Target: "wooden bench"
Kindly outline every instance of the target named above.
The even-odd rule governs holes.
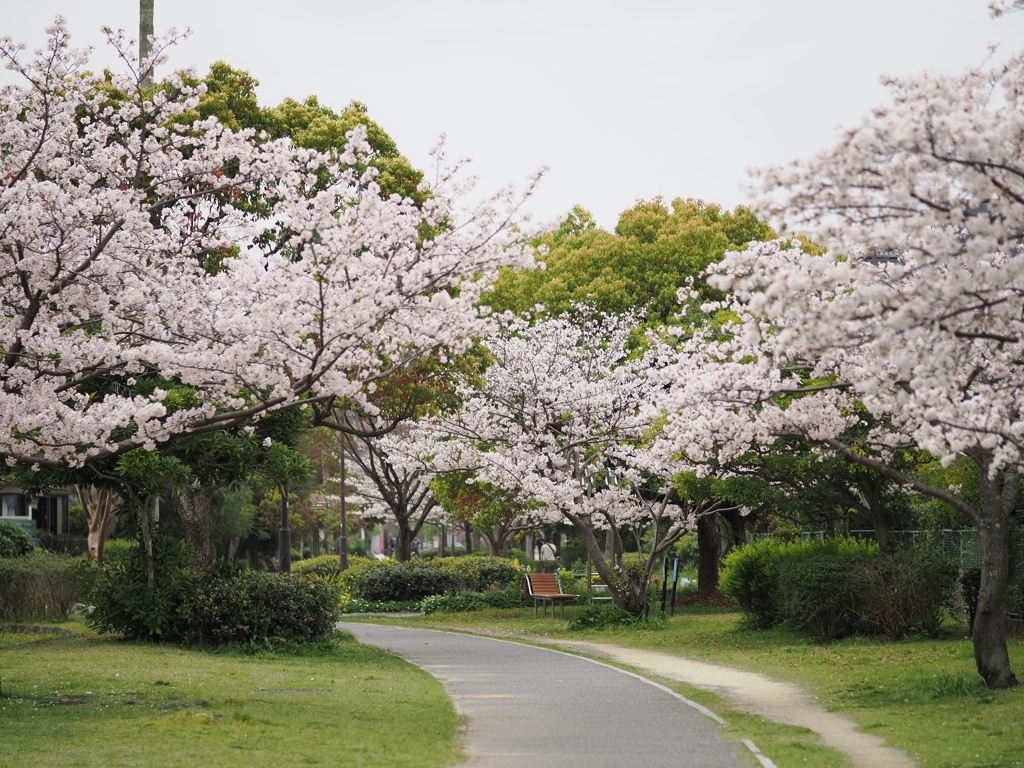
[[[564,602],[575,599],[580,595],[562,593],[558,576],[554,573],[525,573],[524,578],[524,596],[534,599],[535,616],[537,616],[538,603],[542,603],[544,607],[544,615],[546,616],[547,606],[550,602],[552,606],[552,618],[554,602],[560,605],[560,615],[564,619]]]

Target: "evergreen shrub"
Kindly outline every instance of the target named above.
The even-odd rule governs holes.
[[[62,554],[40,552],[28,556],[0,559],[0,622],[48,620],[65,621],[79,598],[90,582],[95,569],[88,561]]]
[[[263,642],[269,639],[304,644],[330,635],[338,618],[337,603],[337,589],[322,581],[305,581],[282,574],[259,571],[224,572],[210,571],[193,576],[189,581],[189,588],[177,606],[176,614],[167,631],[168,640],[190,645]]]
[[[777,577],[777,615],[794,629],[812,634],[820,639],[832,639],[853,634],[860,626],[862,596],[869,584],[862,563],[868,552],[845,551],[839,547],[821,546],[805,546],[795,551],[781,561]]]
[[[0,520],[0,558],[8,558],[26,556],[34,550],[34,544],[32,539],[26,531],[18,524],[7,520]]]
[[[734,550],[724,561],[720,589],[739,604],[749,622],[761,628],[785,622],[794,628],[825,640],[856,633],[898,638],[910,633],[934,631],[951,603],[956,577],[954,565],[938,550],[920,549],[883,553],[873,541],[833,538],[803,542],[763,541]]]
[[[129,639],[149,639],[189,645],[193,644],[258,643],[284,642],[302,644],[331,635],[338,616],[338,587],[323,581],[305,580],[285,574],[239,570],[230,564],[218,563],[201,574],[192,570],[193,554],[181,541],[158,535],[154,540],[154,586],[148,584],[146,561],[142,547],[135,546],[106,566],[98,576],[89,596],[94,606],[86,622],[101,632],[117,634]]]
[[[737,548],[730,552],[723,561],[718,590],[732,599],[741,607],[748,621],[756,627],[765,628],[778,624],[780,620],[776,598],[779,563],[796,544],[772,540],[764,540]]]
[[[494,588],[503,589],[517,583],[522,573],[522,568],[516,563],[507,559],[488,556],[465,556],[467,557],[447,558],[437,561],[441,569],[451,581],[450,590],[482,593]]]
[[[354,575],[348,582],[354,597],[372,601],[395,601],[420,600],[425,597],[452,591],[453,582],[448,573],[444,572],[436,560],[412,560],[405,562],[390,560],[384,560],[371,563]]]
[[[864,630],[869,633],[895,639],[914,633],[932,634],[937,631],[946,612],[952,607],[956,584],[957,570],[953,563],[939,551],[927,549],[913,549],[881,554],[862,563],[867,584],[861,602]]]

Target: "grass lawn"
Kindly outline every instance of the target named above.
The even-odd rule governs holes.
[[[439,683],[428,674],[387,653],[358,644],[348,634],[324,649],[249,655],[236,651],[205,652],[97,637],[81,631],[72,637],[0,634],[0,768],[40,766],[144,766],[148,768],[212,766],[254,768],[288,766],[447,766],[459,759],[455,741],[458,720]]]
[[[941,638],[915,638],[894,642],[855,638],[826,645],[811,643],[785,630],[760,631],[743,629],[738,612],[726,608],[682,608],[664,629],[618,629],[569,633],[563,620],[534,618],[532,608],[455,614],[441,614],[390,621],[421,626],[445,625],[525,637],[545,636],[613,643],[730,665],[800,684],[826,708],[846,715],[860,724],[861,729],[884,737],[887,743],[910,754],[921,765],[948,768],[1008,768],[1024,765],[1024,686],[1004,691],[987,691],[975,671],[972,647],[963,625],[950,624]],[[817,746],[799,729],[769,724],[743,713],[731,711],[711,694],[666,683],[723,715],[740,738],[751,738],[780,766],[843,766],[843,757]],[[1024,684],[1024,638],[1009,637],[1010,658],[1018,678]]]

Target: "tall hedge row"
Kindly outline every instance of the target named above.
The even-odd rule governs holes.
[[[735,550],[725,559],[719,588],[738,603],[752,625],[763,628],[784,624],[826,640],[860,633],[897,638],[915,631],[933,630],[950,604],[956,580],[956,568],[941,552],[919,549],[890,553],[882,552],[875,543],[849,539],[826,539],[806,542],[763,541]]]
[[[372,601],[403,601],[420,600],[428,596],[444,594],[454,595],[463,592],[483,593],[492,587],[503,589],[516,582],[521,574],[521,567],[514,561],[496,557],[467,556],[455,558],[413,560],[405,562],[386,560],[367,564],[347,581],[355,597]]]

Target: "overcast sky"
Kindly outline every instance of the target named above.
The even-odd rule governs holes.
[[[949,73],[986,62],[992,43],[999,61],[1024,48],[1024,12],[991,20],[984,0],[630,0],[367,0],[156,0],[155,30],[192,28],[192,36],[173,53],[169,68],[191,67],[204,75],[212,61],[223,60],[256,76],[263,105],[315,94],[323,104],[341,109],[352,99],[360,100],[416,166],[427,167],[429,149],[446,133],[450,155],[469,158],[483,189],[523,183],[531,172],[545,165],[551,169],[529,206],[537,222],[553,220],[577,203],[591,210],[602,226],[613,228],[619,212],[645,197],[695,197],[729,207],[750,202],[748,168],[786,162],[832,144],[840,127],[854,124],[887,97],[878,79],[882,74]],[[99,30],[104,25],[138,32],[138,0],[0,0],[0,32],[35,49],[44,43],[44,28],[59,14],[67,18],[76,46],[94,46],[96,67],[114,65]]]

